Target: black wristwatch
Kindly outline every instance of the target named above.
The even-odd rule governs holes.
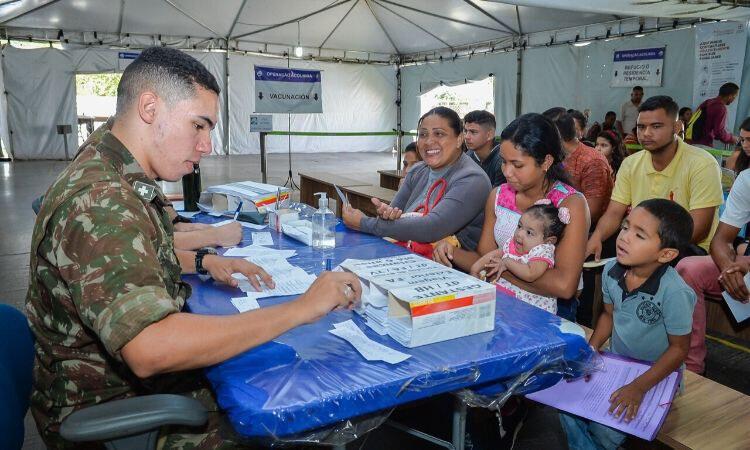
[[[178,223],[192,223],[192,221],[190,218],[184,217],[178,214],[172,221],[172,224],[175,225]]]
[[[205,275],[209,273],[203,266],[203,258],[207,255],[216,255],[217,251],[213,248],[209,247],[205,247],[200,249],[196,252],[195,259],[195,266],[197,274]]]

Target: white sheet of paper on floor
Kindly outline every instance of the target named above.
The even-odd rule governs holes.
[[[334,329],[328,331],[329,332],[349,342],[363,357],[369,361],[379,360],[384,361],[390,364],[397,364],[406,360],[411,356],[376,342],[367,337],[364,333],[352,320],[334,324]]]
[[[238,311],[242,313],[248,311],[260,308],[256,298],[250,297],[238,297],[231,299],[231,303],[238,309]]]

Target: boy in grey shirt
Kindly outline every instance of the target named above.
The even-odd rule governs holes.
[[[675,202],[663,199],[650,199],[640,203],[625,219],[617,239],[617,259],[605,265],[602,283],[604,311],[599,318],[589,344],[597,351],[611,335],[611,352],[632,358],[653,362],[652,367],[630,383],[617,389],[610,397],[610,413],[629,422],[635,418],[645,394],[669,374],[683,365],[689,348],[693,311],[696,300],[695,293],[669,264],[690,241],[693,225],[691,215]],[[626,435],[614,429],[561,412],[561,420],[571,448],[616,448],[624,442]]]

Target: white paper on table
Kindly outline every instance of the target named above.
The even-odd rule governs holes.
[[[289,258],[296,255],[296,250],[283,250],[271,249],[266,247],[254,245],[234,248],[226,251],[222,256],[235,257],[250,257],[272,255],[278,258],[288,259]]]
[[[253,229],[257,230],[264,229],[269,225],[266,224],[256,224],[248,222],[240,221],[239,222],[242,227]]]
[[[270,232],[253,232],[252,237],[253,245],[258,246],[266,246],[266,245],[270,246],[274,245],[274,241]]]
[[[743,303],[735,299],[725,291],[721,293],[738,324],[750,318],[750,302]],[[750,272],[747,273],[744,278],[745,282],[750,290]]]
[[[171,203],[174,210],[180,212],[184,210],[184,201],[172,201]]]
[[[304,293],[315,280],[316,276],[305,273],[302,269],[296,268],[300,271],[295,271],[286,276],[275,279],[275,287],[272,289],[265,286],[261,281],[261,291],[257,291],[250,283],[246,276],[239,274],[234,274],[231,276],[239,281],[238,287],[250,297],[259,298],[264,298],[280,296],[297,295]]]
[[[229,219],[223,221],[211,224],[212,227],[220,227],[231,223],[235,221],[233,219]]]
[[[374,341],[367,337],[357,325],[351,319],[344,322],[334,324],[334,329],[329,332],[349,342],[363,357],[369,361],[376,360],[381,360],[391,364],[396,364],[404,361],[412,356],[388,347]]]
[[[179,215],[183,217],[190,218],[191,218],[200,213],[201,211],[188,212],[186,211],[179,211],[178,214]]]
[[[258,303],[256,298],[247,296],[249,297],[242,297],[232,298],[231,303],[242,313],[250,310],[259,309],[260,307],[259,303]]]
[[[287,272],[295,272],[304,271],[298,267],[294,266],[287,261],[287,259],[271,253],[267,254],[260,253],[252,255],[245,258],[248,261],[259,266],[272,276],[287,275]]]
[[[222,217],[224,214],[224,212],[218,212],[214,211],[212,212],[208,212],[208,215],[215,217]]]

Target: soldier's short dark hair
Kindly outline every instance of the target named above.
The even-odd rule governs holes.
[[[639,108],[639,112],[650,111],[654,111],[658,109],[664,109],[668,116],[672,117],[676,120],[678,116],[678,105],[671,97],[660,95],[651,97],[641,104]]]
[[[221,90],[215,78],[204,65],[191,56],[179,50],[165,47],[151,47],[143,50],[140,54],[124,71],[117,89],[117,98],[116,115],[123,114],[145,89],[152,90],[169,104],[172,105],[178,101],[193,97],[196,93],[196,85],[219,94]]]
[[[494,129],[496,128],[496,121],[495,116],[491,113],[487,111],[483,110],[476,110],[470,112],[466,114],[463,120],[464,124],[471,123],[475,123],[481,126]]]

